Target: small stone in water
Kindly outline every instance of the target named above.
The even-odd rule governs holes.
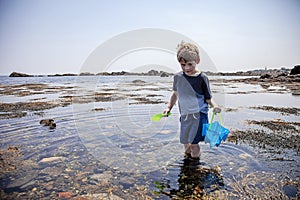
[[[65,171],[67,172],[71,172],[73,170],[69,168],[66,168]]]
[[[220,173],[221,169],[220,166],[216,165],[214,168],[215,172]]]
[[[67,199],[72,197],[72,193],[70,192],[59,192],[59,198],[67,198]]]
[[[82,179],[82,182],[87,182],[88,178],[87,180],[87,177],[86,177]]]
[[[43,158],[43,159],[38,162],[40,163],[48,163],[60,161],[64,160],[64,157],[49,157],[47,158]]]

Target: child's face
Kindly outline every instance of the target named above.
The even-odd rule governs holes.
[[[181,60],[180,63],[182,70],[186,75],[192,75],[196,73],[196,67],[197,63],[194,61],[189,61],[187,62],[183,60]]]

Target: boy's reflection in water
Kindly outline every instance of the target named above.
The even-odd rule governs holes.
[[[171,189],[169,185],[165,185],[168,191],[160,191],[160,193],[168,196],[172,199],[190,198],[190,199],[202,197],[204,195],[214,191],[220,189],[224,186],[222,175],[220,173],[220,168],[218,167],[211,168],[207,166],[203,166],[203,163],[200,163],[199,160],[193,160],[189,158],[185,158],[180,166],[180,172],[178,180],[178,189]]]

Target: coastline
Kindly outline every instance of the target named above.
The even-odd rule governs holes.
[[[174,75],[173,73],[162,71],[158,71],[153,69],[147,72],[129,72],[125,71],[117,72],[102,72],[96,73],[86,72],[82,72],[78,74],[74,73],[52,74],[37,75],[33,75],[25,73],[17,72],[13,72],[8,76],[11,77],[46,77],[67,76],[120,76],[124,75],[129,76],[158,76],[165,77]],[[268,74],[268,76],[272,76],[285,75],[293,74],[293,70],[298,69],[300,66],[296,66],[292,69],[283,68],[279,69],[258,69],[245,71],[227,72],[220,72],[202,71],[206,74],[210,76],[262,76]]]

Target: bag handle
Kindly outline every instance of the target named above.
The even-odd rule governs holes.
[[[208,130],[212,127],[212,123],[214,119],[214,118],[217,113],[213,112],[213,114],[210,121],[210,125],[208,129]],[[223,122],[221,113],[218,113],[220,118],[220,124],[223,125]]]

